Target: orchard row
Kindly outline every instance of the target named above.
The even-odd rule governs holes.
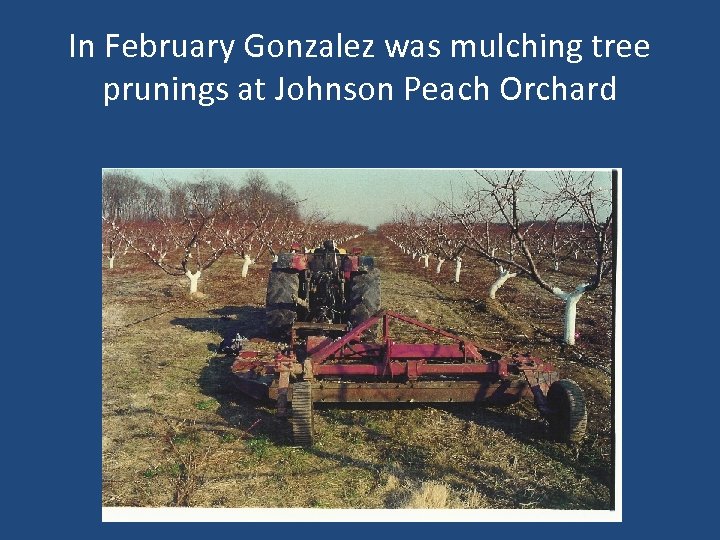
[[[191,294],[197,292],[200,276],[226,253],[237,254],[243,261],[241,275],[246,278],[250,266],[263,256],[274,258],[281,249],[311,249],[327,238],[342,243],[365,232],[367,227],[346,223],[333,223],[316,213],[300,214],[298,197],[286,186],[272,187],[261,172],[251,172],[242,186],[236,188],[223,181],[200,177],[198,181],[172,184],[160,188],[143,182],[129,172],[117,171],[104,174],[103,182],[103,251],[111,270],[114,266],[116,258],[131,251],[137,252],[169,275],[184,276],[188,279]]]
[[[565,303],[564,342],[575,344],[575,323],[578,303],[584,294],[596,290],[614,269],[614,223],[613,192],[610,172],[555,171],[546,173],[521,171],[476,171],[476,177],[453,197],[440,201],[431,212],[421,212],[405,207],[393,221],[380,226],[379,232],[398,247],[405,255],[419,261],[428,269],[431,256],[437,274],[447,260],[455,263],[454,280],[459,283],[464,255],[470,255],[490,263],[497,268],[497,277],[488,289],[488,296],[494,300],[506,280],[518,277],[525,278]],[[573,275],[583,276],[572,290],[563,290],[559,282],[559,272],[562,265],[573,265]]]

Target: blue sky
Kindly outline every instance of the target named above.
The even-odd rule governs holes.
[[[328,214],[329,219],[338,221],[345,220],[373,227],[392,219],[396,208],[406,206],[422,211],[433,209],[439,199],[448,200],[454,192],[456,196],[462,192],[467,182],[476,180],[477,176],[473,170],[405,169],[266,169],[260,168],[272,183],[284,182],[293,187],[301,199],[307,199],[303,207],[307,209],[321,209]],[[249,169],[129,169],[145,181],[158,184],[163,183],[163,179],[181,181],[193,180],[203,170],[234,183],[242,183]],[[611,174],[607,171],[596,174],[597,181],[609,186]],[[543,181],[548,176],[541,171],[531,171],[527,174]]]

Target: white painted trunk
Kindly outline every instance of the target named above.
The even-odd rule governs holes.
[[[438,274],[440,273],[441,269],[442,266],[445,261],[445,259],[440,258],[438,261],[435,272]]]
[[[454,283],[459,283],[461,270],[462,262],[462,258],[458,257],[456,260],[455,277],[454,281],[456,282]]]
[[[421,256],[421,259],[423,259],[423,265],[426,270],[429,266],[429,255],[427,254],[425,254]]]
[[[417,257],[418,254],[415,252],[413,252],[412,255],[412,260],[414,261]]]
[[[517,276],[517,273],[511,273],[507,270],[503,269],[502,266],[499,269],[499,276],[497,280],[491,285],[489,295],[490,299],[495,299],[497,291],[501,288],[504,283],[509,279]]]
[[[242,278],[246,278],[248,273],[249,266],[255,262],[251,259],[249,255],[245,255],[243,258],[243,263],[241,272],[241,276]]]
[[[554,261],[554,269],[555,271],[559,271],[559,261],[555,260],[557,261]]]
[[[201,270],[199,270],[194,273],[188,270],[185,274],[190,281],[190,293],[196,293],[198,289],[198,281],[201,275]]]
[[[272,262],[275,263],[278,261],[278,255],[274,255],[276,256],[273,256]]]
[[[576,341],[576,321],[577,305],[587,288],[589,284],[580,284],[572,293],[566,293],[557,287],[553,289],[553,293],[565,302],[564,327],[564,335],[563,339],[566,344],[574,345]]]
[[[109,265],[109,269],[113,269],[114,267],[114,256],[112,257],[108,257]]]

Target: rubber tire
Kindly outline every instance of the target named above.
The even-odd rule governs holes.
[[[279,336],[283,336],[290,332],[290,328],[297,318],[296,304],[296,300],[299,290],[299,275],[295,272],[289,272],[275,269],[270,272],[268,283],[266,298],[266,305],[267,325],[272,335]]]
[[[306,381],[298,382],[293,384],[291,418],[294,444],[299,446],[308,447],[312,446],[314,441],[313,407],[311,382]]]
[[[380,278],[380,273],[378,269],[372,269],[366,273],[357,274],[351,281],[349,303],[351,307],[348,316],[348,320],[354,328],[375,314],[380,310],[381,301]]]
[[[552,412],[548,419],[552,435],[559,441],[569,443],[579,443],[585,435],[587,424],[587,411],[584,393],[577,383],[569,379],[562,379],[552,383],[547,394],[548,404]]]

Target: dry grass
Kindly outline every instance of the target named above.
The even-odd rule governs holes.
[[[443,484],[434,482],[422,482],[419,489],[411,492],[409,499],[404,506],[405,508],[436,509],[442,509],[448,507],[449,490],[447,486]]]
[[[264,337],[264,295],[267,266],[253,266],[248,280],[239,278],[240,262],[227,256],[202,276],[199,286],[204,296],[189,296],[186,282],[169,277],[131,257],[117,260],[114,271],[103,270],[103,505],[111,506],[293,507],[372,508],[610,508],[612,485],[610,379],[598,359],[609,352],[609,342],[585,343],[571,350],[549,337],[557,332],[555,319],[520,315],[557,307],[532,300],[535,290],[518,280],[498,295],[505,313],[479,305],[472,288],[456,287],[445,275],[438,279],[408,265],[388,246],[366,237],[365,252],[375,254],[382,269],[383,306],[483,341],[498,349],[522,352],[528,349],[556,362],[563,374],[581,383],[591,404],[588,437],[577,449],[548,441],[544,424],[531,404],[523,403],[504,409],[459,405],[451,407],[406,406],[402,408],[368,407],[357,409],[330,407],[317,409],[317,445],[309,450],[291,448],[287,422],[275,417],[272,407],[238,394],[230,384],[229,361],[214,354],[223,335],[238,332],[248,337]],[[598,297],[581,316],[595,317],[599,335],[607,335],[607,298]],[[518,324],[544,329],[545,333],[519,337]],[[413,339],[412,330],[397,326],[398,339]],[[476,270],[477,288],[492,277]],[[271,351],[281,345],[270,342],[261,346]]]

